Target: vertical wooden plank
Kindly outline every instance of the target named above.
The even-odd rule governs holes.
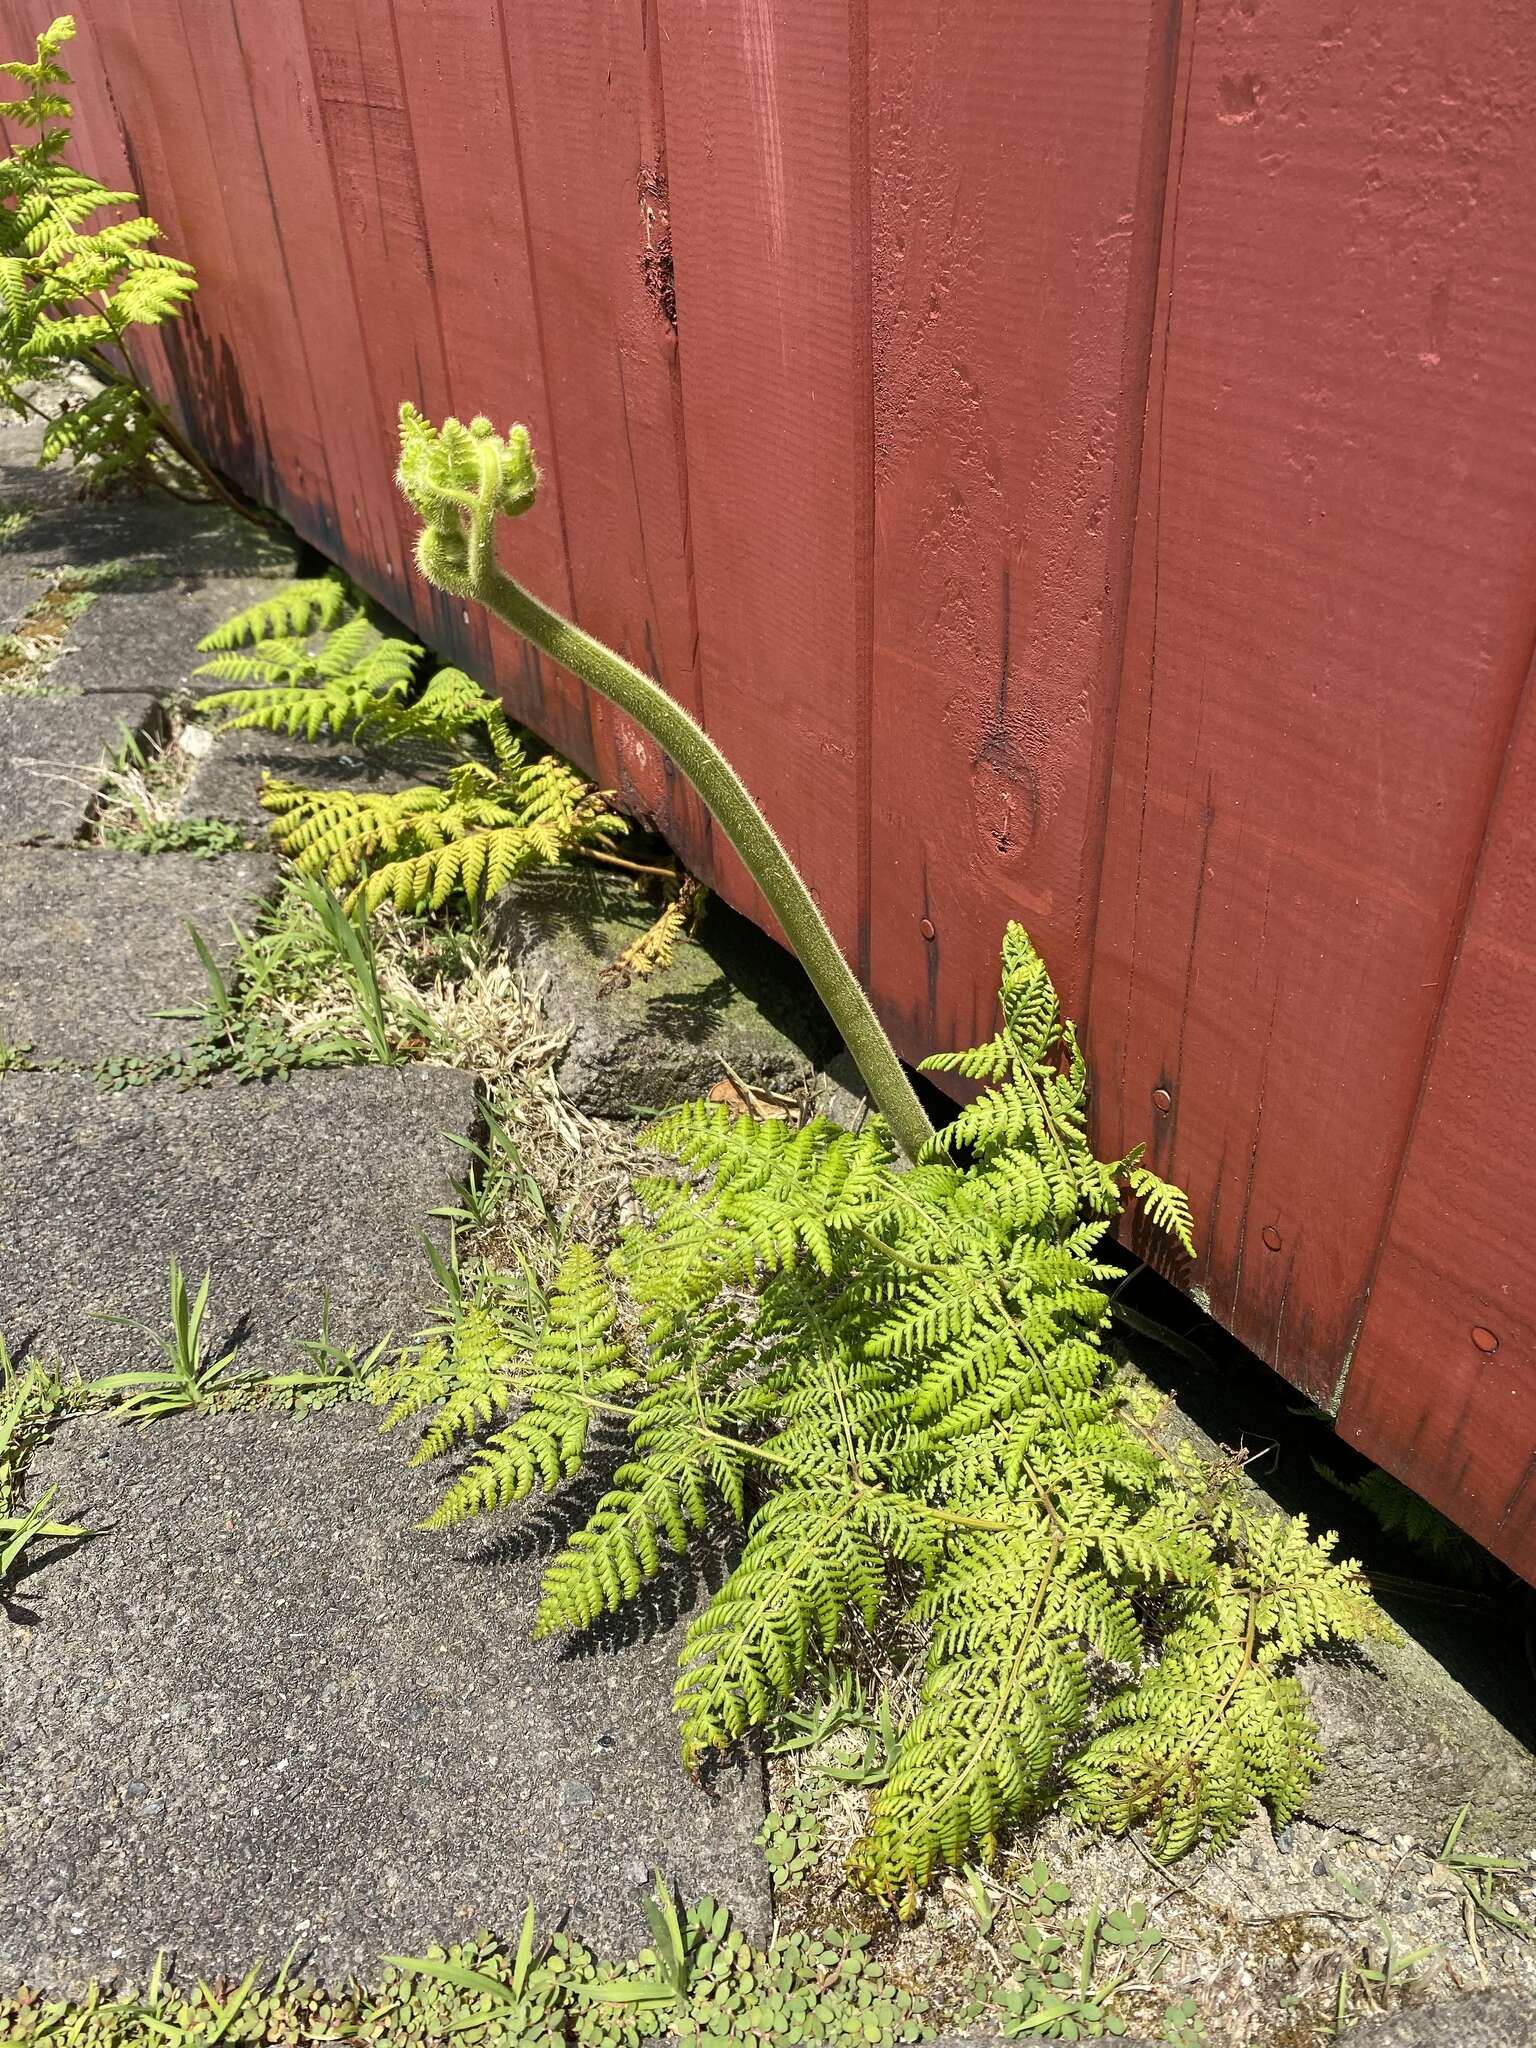
[[[529,0],[507,0],[503,10],[528,211],[530,257],[570,573],[572,611],[577,620],[661,681],[694,715],[702,715],[691,583],[678,345],[659,264],[669,230],[660,37],[655,0],[620,10],[605,0],[573,0],[556,10]],[[665,831],[705,844],[707,816],[653,745],[631,724],[596,706],[600,772],[630,808],[653,817]]]
[[[1526,667],[1536,539],[1536,73],[1526,11],[1509,0],[1342,15],[1325,0],[1200,12],[1191,38],[1180,162],[1167,226],[1129,630],[1090,1008],[1090,1042],[1107,1142],[1143,1136],[1155,1088],[1171,1092],[1171,1113],[1157,1120],[1154,1162],[1191,1189],[1203,1248],[1193,1281],[1218,1316],[1297,1383],[1327,1398],[1354,1342],[1504,735]]]
[[[244,97],[253,117],[260,183],[277,244],[276,278],[281,279],[289,311],[275,293],[274,315],[291,320],[307,372],[323,449],[325,495],[297,503],[290,513],[301,530],[324,546],[384,602],[397,602],[404,586],[401,534],[393,482],[394,441],[389,421],[380,419],[362,366],[366,361],[364,340],[347,280],[346,241],[331,182],[324,129],[307,51],[302,0],[225,0],[244,79]]]
[[[189,246],[175,185],[163,150],[154,91],[168,81],[155,77],[155,62],[167,54],[152,13],[143,23],[144,37],[122,17],[106,12],[93,20],[95,51],[111,108],[118,113],[118,136],[124,160],[124,185],[138,193],[144,209],[159,222],[168,250],[180,254]],[[178,321],[130,337],[135,360],[146,369],[177,425],[186,433],[192,424],[186,400],[183,345],[195,315],[195,297]],[[65,47],[65,60],[79,47],[78,41]]]
[[[196,307],[200,331],[211,336],[211,356],[189,380],[189,400],[201,429],[216,449],[220,420],[234,474],[321,546],[337,553],[344,542],[336,511],[338,495],[328,441],[335,424],[321,418],[300,306],[300,287],[282,237],[268,152],[256,110],[252,66],[243,45],[240,18],[232,4],[193,10],[189,0],[178,0],[172,15],[160,1],[150,32],[158,38],[157,89],[173,98],[161,111],[160,132],[185,128],[172,172],[182,195],[200,281]],[[189,65],[190,27],[195,18],[197,62]],[[193,81],[189,108],[185,80]]]
[[[1428,1498],[1527,1578],[1536,1581],[1536,1248],[1528,1223],[1536,1208],[1536,741],[1536,691],[1528,685],[1485,845],[1465,934],[1449,989],[1397,1201],[1338,1419],[1341,1433]]]
[[[701,685],[712,733],[754,789],[851,959],[865,957],[868,907],[867,746],[872,495],[862,8],[791,0],[660,0],[662,48]],[[734,902],[753,903],[738,865],[722,853],[716,879]]]
[[[264,499],[277,488],[277,478],[303,459],[301,447],[286,431],[292,406],[272,404],[267,376],[273,365],[270,352],[254,347],[245,323],[244,257],[238,252],[225,200],[220,163],[233,161],[233,153],[215,151],[207,118],[207,94],[227,91],[231,79],[217,33],[209,35],[197,66],[187,66],[188,40],[182,0],[145,0],[128,20],[103,11],[93,21],[113,104],[129,108],[131,176],[140,183],[146,208],[160,221],[171,254],[195,249],[199,289],[178,320],[160,331],[174,410],[218,466]]]
[[[318,169],[327,182],[336,231],[329,286],[335,302],[347,306],[346,332],[355,339],[347,366],[373,427],[369,466],[391,473],[397,449],[395,419],[402,399],[438,416],[446,407],[447,384],[436,305],[432,294],[411,134],[389,0],[351,0],[341,7],[299,0],[294,17],[306,53],[320,146]],[[375,509],[390,538],[381,594],[400,613],[413,603],[435,613],[436,599],[417,588],[409,565],[414,526],[408,508],[391,485],[380,485]]]
[[[369,33],[371,124],[387,113],[378,174],[393,180],[389,218],[359,242],[354,274],[365,303],[388,294],[400,308],[396,335],[429,377],[420,400],[431,412],[486,413],[504,429],[515,419],[529,426],[543,473],[539,502],[504,540],[509,566],[546,599],[569,611],[571,595],[563,505],[565,481],[555,457],[521,167],[523,156],[506,8],[492,0],[453,0],[432,9],[401,0],[376,18]],[[439,605],[434,616],[455,636],[449,643],[472,672],[497,686],[514,711],[588,768],[593,765],[591,724],[580,687],[476,610]],[[374,147],[362,153],[358,111],[330,101],[333,148],[354,184],[374,171]],[[397,346],[395,367],[380,369],[381,379],[412,375]],[[362,187],[355,202],[364,218],[376,204]],[[415,577],[415,604],[431,603],[427,587]]]
[[[1064,0],[1020,10],[994,0],[956,12],[934,0],[905,0],[871,14],[875,432],[875,679],[873,735],[873,983],[882,1009],[909,1054],[972,1042],[991,1031],[999,945],[1006,920],[1020,919],[1043,950],[1070,1006],[1083,990],[1102,799],[1101,756],[1113,725],[1172,97],[1177,0],[1124,0],[1089,10]]]

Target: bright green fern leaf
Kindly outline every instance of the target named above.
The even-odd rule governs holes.
[[[595,1512],[546,1571],[538,1631],[587,1628],[628,1601],[706,1527],[743,1524],[738,1563],[687,1631],[675,1696],[688,1765],[760,1728],[816,1669],[836,1673],[867,1630],[920,1644],[918,1700],[903,1725],[890,1710],[890,1756],[850,1866],[859,1883],[908,1901],[943,1867],[989,1856],[1010,1827],[1057,1801],[1106,1828],[1145,1826],[1159,1854],[1232,1838],[1260,1801],[1281,1817],[1295,1811],[1317,1766],[1316,1737],[1291,1667],[1319,1643],[1387,1633],[1357,1571],[1296,1521],[1252,1515],[1222,1471],[1157,1443],[1117,1384],[1102,1340],[1120,1268],[1104,1256],[1107,1231],[1129,1202],[1190,1248],[1184,1196],[1129,1157],[1100,1162],[1089,1147],[1085,1063],[1037,953],[1014,927],[1003,944],[1002,1027],[985,1048],[935,1062],[983,1082],[983,1091],[911,1170],[899,1170],[878,1122],[852,1136],[818,1120],[798,1129],[694,1103],[663,1119],[651,1138],[678,1166],[640,1185],[644,1210],[598,1280],[590,1263],[574,1268],[550,1300],[542,1337],[502,1427],[445,1495],[435,1523],[509,1504],[577,1469],[596,1418],[628,1435],[628,1455]],[[483,1382],[466,1370],[424,1441],[429,1452],[488,1418]],[[596,1331],[596,1376],[574,1377],[563,1349],[577,1324]]]
[[[337,575],[297,582],[228,621],[201,643],[210,658],[197,673],[234,686],[203,698],[203,711],[222,715],[225,729],[259,728],[313,741],[324,735],[384,743],[415,742],[458,756],[443,782],[393,791],[334,789],[272,779],[263,786],[262,803],[274,815],[273,838],[303,873],[322,877],[371,911],[388,902],[408,914],[439,910],[453,900],[476,912],[523,873],[585,849],[607,850],[626,825],[600,794],[554,755],[530,759],[499,703],[462,671],[443,668],[421,681],[419,646],[384,634],[370,620],[364,601]]]
[[[31,134],[0,162],[0,402],[24,417],[35,410],[29,387],[78,363],[93,373],[102,387],[76,398],[45,426],[41,456],[45,466],[67,455],[86,489],[100,490],[121,482],[174,484],[168,460],[170,447],[220,495],[227,497],[133,371],[124,344],[134,328],[159,326],[178,317],[197,285],[191,266],[159,249],[160,228],[146,216],[99,220],[138,205],[137,194],[110,190],[65,161],[73,113],[59,51],[75,33],[74,19],[64,14],[37,36],[35,59],[0,65],[20,90],[0,110],[13,135]]]

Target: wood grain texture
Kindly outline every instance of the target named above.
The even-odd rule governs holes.
[[[1530,1142],[1530,1106],[1536,1095],[1536,689],[1528,686],[1510,745],[1395,1207],[1339,1415],[1340,1432],[1368,1455],[1407,1476],[1418,1490],[1519,1571],[1536,1577],[1536,1248],[1528,1224],[1536,1209],[1536,1150]]]
[[[529,422],[546,476],[538,508],[505,540],[508,564],[695,709],[760,794],[906,1053],[986,1032],[1003,920],[1028,924],[1087,1030],[1102,1145],[1153,1138],[1153,1161],[1191,1188],[1203,1250],[1180,1281],[1294,1382],[1341,1410],[1347,1432],[1534,1576],[1531,1269],[1517,1159],[1534,1151],[1530,707],[1519,725],[1536,630],[1536,29],[1525,0],[1412,0],[1388,11],[1293,0],[1103,0],[1103,5],[770,0],[98,0],[77,46],[83,148],[102,177],[134,179],[204,279],[195,316],[149,364],[214,454],[667,835],[732,902],[763,914],[745,874],[647,745],[510,639],[432,598],[407,566],[408,525],[390,479],[398,399]],[[6,39],[21,48],[52,8],[0,0]],[[645,260],[671,234],[675,307]]]
[[[555,458],[538,308],[534,289],[510,28],[502,9],[483,0],[450,0],[429,11],[413,5],[385,7],[392,62],[391,103],[399,112],[403,177],[399,233],[405,234],[415,312],[406,331],[431,330],[422,363],[433,362],[440,393],[427,404],[431,413],[486,414],[503,426],[521,419],[533,435],[544,473],[539,502],[518,524],[514,544],[520,573],[559,606],[572,602],[563,519],[566,481]],[[471,671],[494,681],[515,712],[591,767],[593,720],[576,684],[476,610],[441,604],[448,646]]]
[[[867,955],[872,446],[866,176],[862,135],[866,63],[857,12],[809,0],[662,0],[659,8],[701,688],[712,735],[745,773],[850,958]],[[733,855],[722,848],[716,878],[736,902],[757,902]]]
[[[1347,1363],[1366,1300],[1500,755],[1528,658],[1536,532],[1536,377],[1531,335],[1536,189],[1530,18],[1504,0],[1367,17],[1308,0],[1287,8],[1206,8],[1188,23],[1160,282],[1128,633],[1092,986],[1089,1041],[1111,1143],[1144,1135],[1154,1087],[1171,1091],[1172,1113],[1156,1120],[1154,1162],[1191,1189],[1203,1246],[1193,1282],[1218,1316],[1295,1382],[1327,1401]]]
[[[992,1030],[997,945],[1009,917],[1024,922],[1049,959],[1070,1008],[1083,994],[1093,915],[1106,748],[1113,735],[1172,85],[1172,9],[1135,0],[1086,11],[1069,0],[1024,10],[993,4],[957,12],[910,0],[871,14],[872,247],[876,470],[872,862],[873,986],[909,1054],[973,1042]]]
[[[558,472],[572,616],[666,686],[695,715],[703,714],[692,589],[680,375],[676,332],[647,286],[646,247],[657,263],[668,232],[665,125],[656,1],[621,9],[604,0],[575,0],[553,9],[532,0],[508,0],[503,17],[514,85],[519,153],[529,223],[530,311],[536,309],[536,346],[548,380],[548,424],[542,446]],[[594,707],[597,770],[631,810],[707,846],[706,815],[648,738],[606,706]]]

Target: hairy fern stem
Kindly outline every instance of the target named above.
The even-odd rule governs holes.
[[[494,551],[497,515],[527,509],[536,487],[536,474],[519,429],[506,442],[481,421],[467,429],[448,421],[439,437],[409,406],[402,409],[404,451],[401,484],[426,522],[416,555],[426,578],[454,595],[473,599],[641,726],[686,776],[747,866],[834,1022],[902,1152],[914,1159],[933,1135],[933,1126],[897,1053],[813,898],[768,820],[721,751],[696,722],[642,671],[539,599],[500,568]]]

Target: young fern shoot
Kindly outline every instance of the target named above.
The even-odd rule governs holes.
[[[852,1860],[853,1876],[883,1896],[907,1900],[943,1866],[990,1855],[1006,1830],[1054,1803],[1113,1830],[1144,1824],[1161,1855],[1232,1839],[1260,1800],[1281,1820],[1295,1811],[1317,1767],[1316,1735],[1290,1667],[1313,1644],[1388,1634],[1355,1568],[1331,1558],[1332,1540],[1246,1508],[1224,1475],[1162,1447],[1103,1349],[1115,1268],[1100,1251],[1114,1219],[1132,1199],[1189,1245],[1185,1198],[1132,1155],[1102,1162],[1088,1146],[1084,1063],[1039,956],[1016,926],[1003,943],[1002,1028],[987,1046],[946,1061],[985,1083],[978,1100],[904,1172],[878,1119],[856,1135],[817,1120],[799,1131],[696,1102],[664,1118],[652,1138],[683,1170],[644,1186],[645,1213],[604,1268],[584,1246],[571,1250],[535,1340],[497,1344],[482,1295],[462,1342],[440,1333],[416,1376],[407,1358],[380,1392],[405,1413],[436,1405],[422,1453],[478,1446],[428,1521],[440,1528],[558,1485],[581,1469],[595,1425],[624,1428],[630,1451],[593,1515],[546,1571],[538,1632],[578,1631],[617,1609],[720,1514],[743,1526],[740,1561],[686,1634],[676,1690],[684,1760],[691,1768],[763,1724],[815,1674],[847,1668],[859,1627],[898,1630],[922,1643],[920,1693]]]
[[[932,1127],[910,1079],[800,875],[748,789],[701,727],[648,676],[528,592],[498,566],[495,547],[498,521],[525,513],[535,501],[539,480],[526,429],[515,425],[504,438],[481,416],[466,425],[450,417],[437,429],[409,404],[401,408],[400,486],[424,523],[415,553],[426,579],[455,596],[477,601],[637,722],[685,774],[747,865],[837,1027],[902,1151],[914,1158],[932,1135]]]

